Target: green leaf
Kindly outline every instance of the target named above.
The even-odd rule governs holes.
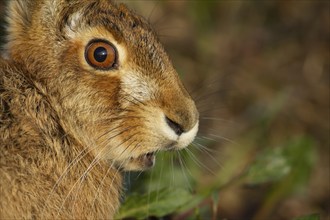
[[[198,208],[198,205],[209,196],[209,193],[205,194],[207,193],[199,193],[195,195],[189,200],[189,202],[185,204],[181,207],[179,207],[181,208],[177,211],[181,213],[186,211],[190,209]]]
[[[293,219],[295,220],[320,220],[320,215],[318,214],[312,214],[304,216],[303,216],[296,218]]]
[[[294,182],[290,181],[292,185],[293,184],[298,185],[305,182],[308,178],[314,163],[315,157],[314,146],[314,142],[308,138],[304,137],[296,138],[288,142],[281,147],[266,149],[263,153],[259,154],[255,161],[248,170],[246,175],[247,183],[252,185],[259,184],[267,182],[275,182],[281,180],[285,177],[289,175],[295,177]]]
[[[176,189],[165,189],[154,191],[148,194],[143,195],[135,194],[130,195],[121,207],[118,214],[117,213],[116,219],[120,219],[124,218],[133,217],[140,219],[146,218],[149,216],[161,217],[174,212],[184,205],[190,201],[193,197],[188,191],[183,189],[178,188]]]
[[[279,157],[286,161],[283,164],[290,166],[290,172],[281,179],[275,184],[273,185],[273,189],[269,192],[266,198],[255,219],[268,219],[272,212],[274,207],[284,198],[291,194],[299,192],[302,193],[304,190],[310,176],[316,157],[315,145],[315,141],[307,137],[299,137],[291,140],[284,144],[276,150],[266,150],[274,153],[273,154],[274,158]],[[265,176],[270,177],[268,180],[274,180],[272,172],[267,172],[261,171]],[[267,153],[262,153],[256,161],[257,164],[262,156],[267,156]],[[264,164],[259,164],[258,168],[263,169],[261,165],[267,166],[267,163],[262,163]],[[283,174],[286,173],[280,169],[274,169]],[[286,166],[277,166],[283,168],[281,169],[286,169]],[[248,177],[252,178],[250,174],[248,171]],[[268,156],[272,155],[270,152]],[[271,161],[267,161],[270,163],[273,163]],[[264,170],[268,170],[265,167]],[[279,178],[280,175],[276,176]]]
[[[289,160],[286,156],[283,148],[276,148],[274,149],[268,149],[257,157],[255,162],[249,169],[247,173],[247,183],[251,185],[261,184],[261,183],[278,181],[287,175],[291,170],[291,166]]]

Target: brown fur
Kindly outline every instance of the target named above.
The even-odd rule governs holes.
[[[107,0],[15,0],[10,2],[8,8],[8,36],[4,53],[6,58],[0,58],[0,183],[1,187],[0,218],[54,219],[83,218],[97,219],[112,218],[118,208],[122,182],[121,170],[143,170],[147,168],[145,157],[146,153],[178,147],[176,141],[167,139],[158,129],[161,114],[178,123],[185,132],[193,128],[198,121],[198,113],[193,102],[181,83],[166,54],[149,24],[142,18],[122,5],[118,6]],[[96,38],[106,39],[118,46],[119,58],[118,68],[107,71],[102,71],[91,68],[84,60],[84,49],[89,40]],[[147,93],[148,98],[143,100]]]

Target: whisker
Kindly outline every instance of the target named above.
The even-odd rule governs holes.
[[[102,158],[97,158],[101,155],[102,151],[102,149],[93,160],[82,175],[81,176],[74,185],[72,189],[73,189],[76,183],[80,180],[79,184],[77,188],[76,193],[73,200],[72,201],[72,215],[74,212],[74,205],[78,196],[80,190],[82,186],[83,181],[87,178],[87,174],[98,164],[101,159]],[[72,190],[71,189],[68,195],[69,197],[69,195]],[[65,199],[63,203],[64,205],[65,201]]]
[[[214,136],[212,137],[219,138],[221,140],[223,140],[235,145],[239,144],[237,142],[233,140],[219,135],[213,134],[212,133],[207,135],[212,136]]]
[[[96,164],[100,159],[96,160],[103,152],[102,151],[107,148],[106,144],[105,146],[98,154],[92,162],[91,164],[80,178],[80,183],[78,187],[77,192],[79,192],[80,188],[82,183],[86,177],[88,173],[91,169],[93,167],[91,167],[94,162],[94,160]],[[116,148],[122,145],[131,139],[136,135],[140,133],[138,132],[131,135],[131,136],[116,146]],[[122,156],[132,143],[134,143],[134,139],[133,142],[127,146],[123,152],[119,155],[119,157]],[[76,200],[78,193],[77,193],[73,201],[73,205],[72,206],[74,210],[74,204]],[[106,176],[105,176],[102,181],[101,184],[101,186],[103,182]],[[119,169],[117,169],[116,173],[120,172],[119,171]],[[107,174],[108,172],[111,169],[108,169]],[[120,165],[122,166],[124,162]],[[94,204],[95,200],[93,203]],[[73,210],[72,211],[73,213]]]
[[[151,22],[151,18],[156,8],[158,7],[159,3],[157,0],[153,7],[147,19],[148,22],[151,23],[150,20]]]
[[[106,144],[100,151],[91,163],[87,169],[84,173],[74,184],[70,190],[62,203],[61,207],[59,208],[57,216],[59,215],[60,211],[63,207],[66,201],[70,195],[74,188],[77,184],[79,180],[81,180],[79,185],[79,189],[82,182],[86,177],[87,173],[91,170],[100,159],[101,158],[97,158],[103,153],[104,148],[105,150],[107,146]],[[110,141],[113,138],[129,130],[128,128],[127,128],[122,131],[121,131],[115,135],[114,135],[106,140]],[[97,147],[96,143],[94,147],[89,150],[89,152],[93,149]],[[111,130],[113,131],[123,126],[119,126],[114,129]],[[103,134],[99,137],[103,137],[104,136]],[[76,196],[74,201],[75,203],[76,198]],[[79,190],[78,188],[77,193]],[[74,208],[73,204],[72,207]],[[107,131],[106,133],[108,133]]]
[[[196,140],[201,138],[197,137],[196,138],[191,145],[194,147],[196,147],[199,151],[200,149],[198,148],[201,148],[205,151],[207,151],[212,154],[217,153],[219,152],[217,151],[212,149],[201,144],[202,143],[196,142],[198,141]],[[196,146],[197,144],[198,146],[198,147]]]
[[[148,198],[147,202],[148,206],[147,211],[147,216],[149,216],[150,210],[149,211],[150,207],[149,206],[150,202],[151,188],[151,183],[153,178],[153,174],[154,172],[152,169],[149,180],[148,194]]]
[[[46,207],[47,202],[53,194],[56,188],[57,188],[64,178],[75,165],[79,162],[87,155],[97,147],[96,143],[94,147],[92,147],[88,146],[79,152],[78,151],[78,155],[70,162],[61,175],[55,183],[46,199],[44,203],[45,205],[43,209],[47,208]],[[122,126],[118,126],[111,130],[113,131],[121,127]],[[65,136],[68,134],[64,135]],[[106,131],[105,133],[107,133]],[[101,136],[103,136],[102,134]]]
[[[104,181],[106,178],[109,172],[113,167],[114,166],[114,162],[112,162],[108,169],[107,170],[107,171],[98,187],[94,198],[91,206],[94,207],[97,197],[100,191]],[[115,178],[113,178],[112,182],[110,184],[109,188],[111,187],[113,183]],[[116,175],[119,171],[119,169],[117,169],[114,175]],[[122,164],[124,163],[123,161]]]
[[[77,197],[81,187],[82,187],[82,183],[86,178],[88,173],[98,164],[101,159],[99,156],[103,153],[101,152],[106,148],[104,147],[95,157],[87,168],[77,181],[74,184],[70,190],[62,203],[62,205],[59,211],[61,210],[62,206],[64,206],[65,203],[68,198],[73,190],[76,184],[79,182],[79,184],[71,206],[72,206],[72,215],[74,212],[74,205],[76,201]],[[80,183],[79,181],[80,179]]]
[[[187,168],[181,156],[181,152],[180,151],[176,151],[176,152],[178,156],[179,161],[181,169],[182,172],[185,178],[188,185],[188,188],[191,192],[193,189],[193,188],[186,173],[185,172],[184,168],[185,169],[189,172],[189,174],[192,176],[190,172]],[[186,150],[186,148],[183,149]]]
[[[125,129],[118,133],[114,135],[107,138],[106,141],[108,142],[112,139],[120,135],[121,135],[126,132],[132,130],[130,129],[140,127],[140,125],[136,125],[134,126],[130,126],[125,128]],[[109,131],[108,133],[110,133]]]
[[[146,117],[140,116],[126,115],[124,116],[113,117],[105,118],[99,118],[99,119],[94,121],[93,124],[94,125],[103,125],[101,124],[108,125],[110,123],[112,123],[116,121],[122,121],[124,119],[143,119]]]
[[[125,143],[136,136],[136,135],[141,133],[142,132],[137,132],[133,134],[128,138],[126,139],[118,145],[115,147],[117,148]],[[125,148],[118,157],[122,156],[126,151],[129,147],[131,145],[127,145],[129,146]],[[132,148],[130,152],[134,151],[135,149],[138,145],[136,145],[136,146]],[[133,142],[134,144],[134,141]]]
[[[170,155],[171,159],[171,165],[172,173],[171,171],[172,175],[172,181],[171,182],[172,186],[173,186],[175,182],[174,178],[175,180],[174,173],[174,162],[173,155]]]
[[[159,178],[157,186],[157,190],[156,201],[158,201],[159,192],[160,188],[160,185],[162,177],[164,165],[163,161],[161,164],[160,176],[157,178]]]
[[[92,162],[87,169],[79,179],[78,177],[78,179],[73,185],[64,199],[61,206],[59,208],[57,213],[56,218],[60,215],[60,212],[63,208],[65,204],[65,203],[69,197],[76,185],[77,183],[78,185],[79,180],[84,176],[87,171],[88,173],[90,169],[95,166],[95,161],[96,157]],[[74,207],[74,203],[72,206],[72,210]]]
[[[140,108],[142,110],[146,112],[150,112],[151,111],[147,108],[144,107],[146,107],[146,103],[143,102],[135,97],[129,93],[124,93],[127,95],[122,98],[129,102]],[[128,97],[132,98],[133,100],[128,99]]]
[[[198,143],[192,143],[192,146],[196,148],[198,150],[207,154],[207,156],[211,158],[219,167],[223,168],[221,164],[219,162],[209,151],[211,149],[209,149],[205,146]],[[196,146],[197,145],[199,146]]]
[[[200,117],[200,120],[209,120],[216,121],[220,121],[232,124],[238,124],[236,122],[229,120],[221,118],[213,117]]]
[[[219,135],[211,134],[207,134],[210,136],[214,136],[214,137],[219,139],[222,140],[229,142],[229,143],[237,145],[237,142],[236,142],[232,140]],[[199,138],[200,138],[211,141],[216,142],[218,142],[218,140],[208,137],[207,137],[203,135],[204,136],[199,136]]]
[[[209,78],[204,78],[194,90],[189,91],[189,93],[193,98],[196,101],[200,100],[201,96],[205,96],[210,97],[214,94],[218,93],[222,91],[226,91],[218,85],[224,84],[224,81],[221,79],[212,79],[213,77]],[[204,86],[199,86],[202,84]],[[211,90],[211,94],[210,92]],[[214,90],[215,89],[217,90]],[[215,91],[212,91],[213,90]]]
[[[88,146],[82,150],[69,164],[65,169],[64,171],[58,179],[51,190],[44,203],[47,204],[47,202],[50,198],[54,192],[56,188],[57,188],[64,178],[69,172],[72,167],[73,167],[87,155],[93,150],[98,146],[96,146],[91,148]],[[89,147],[90,149],[87,151],[86,151]],[[82,153],[85,152],[84,154]]]
[[[190,154],[191,159],[199,166],[202,168],[204,168],[213,175],[215,176],[216,174],[208,167],[198,160],[198,158],[196,158],[196,157],[191,151],[189,148],[185,148],[188,153],[189,156]]]
[[[166,14],[165,14],[161,16],[156,20],[152,22],[152,26],[156,27],[161,25],[159,24],[164,21],[166,18]]]
[[[135,180],[137,181],[139,177],[140,177],[143,172],[144,174],[144,171],[140,171],[136,177]]]
[[[111,129],[105,132],[96,139],[99,140],[110,133],[114,132],[116,130],[125,126],[126,125],[121,124],[119,125],[118,126]]]
[[[226,108],[223,106],[217,106],[216,102],[212,102],[214,103],[205,103],[205,105],[199,105],[199,107],[197,103],[197,108],[201,116],[204,117],[205,115],[209,116],[211,114],[209,113],[214,114],[215,114],[215,113],[224,111]],[[218,107],[215,107],[216,106]]]

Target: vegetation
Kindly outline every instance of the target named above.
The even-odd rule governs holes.
[[[123,1],[146,16],[153,23],[179,72],[196,101],[200,111],[200,132],[194,143],[187,150],[180,152],[167,152],[158,156],[155,168],[145,173],[129,174],[127,180],[127,196],[118,216],[122,218],[181,219],[325,219],[329,218],[329,55],[329,16],[330,6],[329,1],[153,1]]]
[[[330,2],[325,0],[276,1],[132,1],[126,0],[126,4],[143,14],[153,23],[172,59],[174,64],[197,103],[200,111],[200,131],[194,143],[188,148],[180,152],[166,152],[158,154],[156,165],[152,170],[141,173],[126,173],[126,195],[123,199],[123,204],[117,217],[127,219],[236,219],[273,220],[284,219],[306,220],[329,219],[330,194],[329,145],[330,116],[329,109],[329,76]],[[4,8],[1,1],[0,12],[3,15]],[[2,27],[0,35],[4,35]]]

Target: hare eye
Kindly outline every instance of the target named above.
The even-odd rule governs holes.
[[[112,68],[116,67],[117,56],[117,52],[114,46],[110,43],[106,41],[102,40],[97,40],[90,42],[87,46],[85,52],[85,58],[88,64],[93,67],[97,69],[106,70],[112,69]]]

